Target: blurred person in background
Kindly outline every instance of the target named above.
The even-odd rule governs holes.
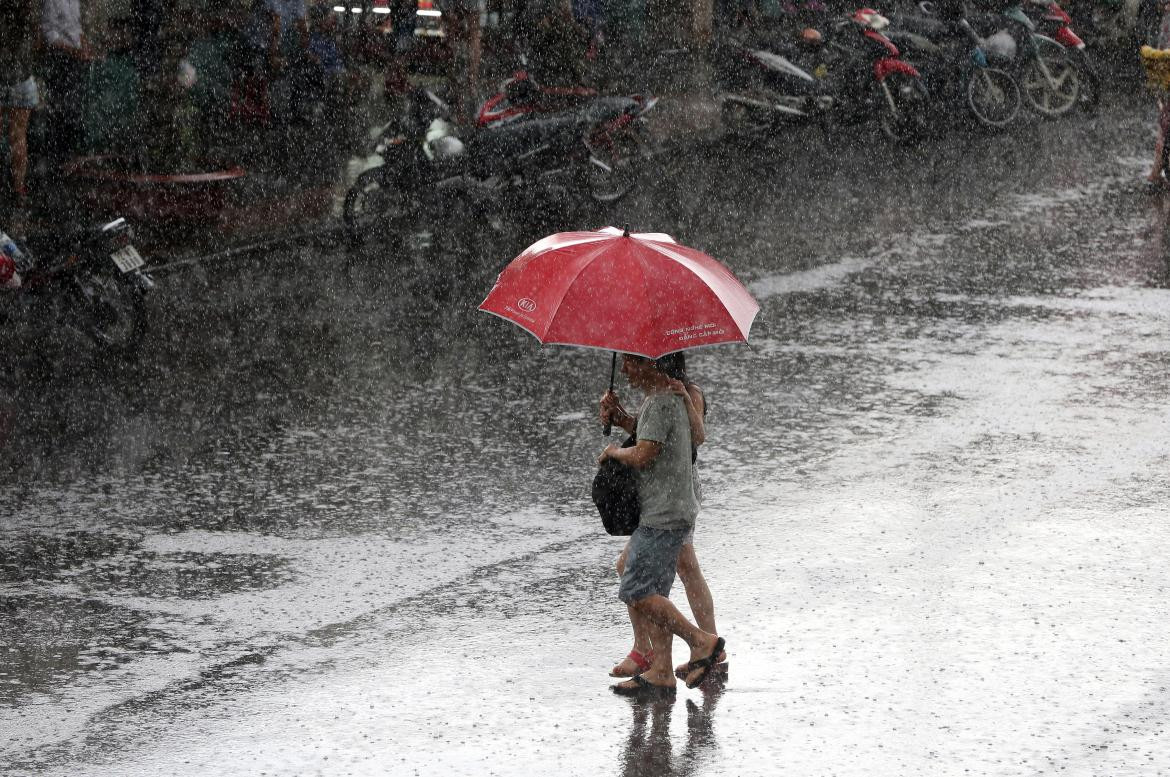
[[[48,153],[54,163],[59,164],[69,157],[80,152],[83,139],[82,114],[85,88],[89,64],[99,57],[83,33],[81,0],[43,0],[41,29],[44,46],[42,62],[50,112]]]
[[[1158,131],[1155,144],[1153,165],[1146,179],[1147,190],[1151,192],[1161,192],[1170,184],[1162,174],[1165,138],[1170,127],[1170,100],[1165,90],[1160,90],[1157,97],[1158,117]],[[1159,15],[1159,22],[1148,44],[1158,50],[1170,50],[1170,0],[1159,0],[1157,7]]]
[[[23,214],[27,207],[26,183],[28,166],[27,133],[31,113],[39,104],[39,94],[32,70],[33,55],[38,41],[39,0],[3,0],[0,4],[0,28],[3,32],[3,41],[0,45],[0,130],[7,130],[11,192],[11,202],[18,214],[13,231],[21,231],[23,227]]]
[[[482,42],[479,0],[438,0],[437,4],[441,13],[451,55],[447,76],[450,87],[451,101],[455,111],[455,120],[462,125],[467,125],[473,119],[479,98],[479,88],[478,84]]]
[[[529,58],[530,69],[538,82],[551,86],[577,86],[583,84],[586,76],[586,56],[593,37],[591,31],[575,18],[570,0],[538,0],[530,5],[533,21],[528,32]]]
[[[267,124],[271,118],[272,84],[284,73],[287,60],[285,55],[291,53],[295,60],[302,60],[307,56],[309,41],[306,0],[252,0],[232,55],[234,78],[231,113],[236,119],[249,124]]]
[[[129,30],[133,43],[133,56],[140,78],[150,78],[156,74],[161,64],[164,54],[164,43],[163,34],[168,22],[163,0],[133,0],[130,13]]]
[[[318,107],[323,114],[327,107],[339,107],[344,103],[351,84],[345,57],[337,39],[337,14],[330,5],[316,4],[308,9],[308,45],[303,64],[293,68],[295,104],[293,110],[293,116],[310,117],[317,114]]]

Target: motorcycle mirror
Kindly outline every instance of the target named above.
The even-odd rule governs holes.
[[[936,15],[936,5],[930,0],[923,0],[918,5],[919,10],[924,14],[933,16]]]

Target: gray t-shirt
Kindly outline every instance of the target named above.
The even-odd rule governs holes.
[[[637,417],[637,440],[658,442],[662,447],[657,457],[645,468],[639,471],[639,494],[641,502],[641,525],[661,529],[685,529],[694,525],[699,509],[693,477],[691,438],[689,421],[682,397],[671,393],[650,394],[642,404]]]

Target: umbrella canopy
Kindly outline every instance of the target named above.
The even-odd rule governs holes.
[[[495,285],[478,309],[504,318],[534,335],[542,343],[599,348],[655,358],[675,351],[729,342],[744,342],[760,306],[727,268],[706,254],[679,244],[668,235],[657,233],[630,233],[608,226],[601,230],[552,234],[529,247],[501,272]]]

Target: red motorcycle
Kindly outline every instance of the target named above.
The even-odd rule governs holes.
[[[581,86],[567,87],[551,87],[540,84],[525,70],[519,70],[502,83],[499,91],[484,101],[475,124],[479,131],[495,129],[514,122],[560,114],[576,114],[589,118],[613,117],[596,122],[587,140],[593,164],[603,168],[602,173],[611,174],[614,168],[632,166],[637,168],[648,155],[648,130],[645,116],[657,103],[659,99],[636,93],[625,97],[600,95],[594,88]],[[634,104],[633,110],[624,110],[631,100]]]
[[[498,92],[485,100],[477,117],[477,126],[484,127],[525,117],[535,113],[554,113],[579,109],[593,102],[632,99],[639,105],[638,115],[642,116],[657,104],[658,99],[636,94],[623,97],[608,97],[600,95],[596,89],[584,86],[552,87],[540,84],[525,70],[517,70],[511,77],[503,82]]]

